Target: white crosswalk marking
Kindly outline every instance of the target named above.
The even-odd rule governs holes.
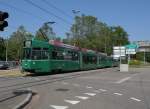
[[[84,100],[89,99],[89,97],[81,96],[74,96],[77,98]]]
[[[51,105],[49,106],[55,109],[67,109],[69,107],[67,106],[59,106],[55,105]]]
[[[97,94],[93,93],[83,93],[90,96],[95,96]]]
[[[104,89],[99,89],[100,91],[104,92],[108,91]]]
[[[140,100],[136,98],[132,97],[129,99],[140,102],[142,100]]]
[[[80,102],[80,101],[68,100],[64,100],[64,101],[69,103],[72,104],[76,104]]]
[[[114,95],[119,95],[120,96],[124,94],[119,93],[114,93]]]

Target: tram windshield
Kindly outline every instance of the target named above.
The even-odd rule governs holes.
[[[28,48],[25,48],[24,51],[24,59],[40,60],[47,59],[49,58],[48,49],[46,48],[32,48],[32,50]]]

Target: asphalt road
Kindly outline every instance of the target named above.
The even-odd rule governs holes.
[[[115,68],[110,68],[106,69],[103,69],[88,71],[77,72],[71,73],[51,75],[39,76],[18,77],[8,78],[0,77],[0,93],[1,99],[5,93],[10,93],[16,89],[22,89],[30,87],[34,91],[38,94],[33,95],[32,101],[24,108],[29,109],[150,109],[150,68],[139,68],[133,69],[129,72],[120,72]],[[14,98],[0,104],[0,107],[6,105],[10,104],[10,102],[19,100]],[[4,109],[6,108],[1,108]]]

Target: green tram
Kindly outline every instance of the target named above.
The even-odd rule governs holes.
[[[55,71],[67,71],[86,70],[95,69],[99,68],[112,67],[114,63],[113,59],[104,54],[93,51],[94,50],[83,49],[73,46],[61,43],[62,42],[55,41],[51,41],[47,42],[35,40],[26,40],[24,44],[24,54],[23,58],[21,62],[22,70],[25,71],[33,73],[47,73]]]

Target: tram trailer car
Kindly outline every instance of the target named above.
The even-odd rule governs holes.
[[[104,54],[95,52],[96,51],[84,49],[80,49],[77,47],[61,43],[62,42],[55,41],[51,41],[47,42],[35,40],[26,40],[24,44],[24,55],[21,63],[22,69],[23,71],[27,71],[27,72],[40,74],[41,73],[49,73],[55,71],[70,71],[83,70],[87,70],[101,68],[109,67],[113,67],[113,59]]]

